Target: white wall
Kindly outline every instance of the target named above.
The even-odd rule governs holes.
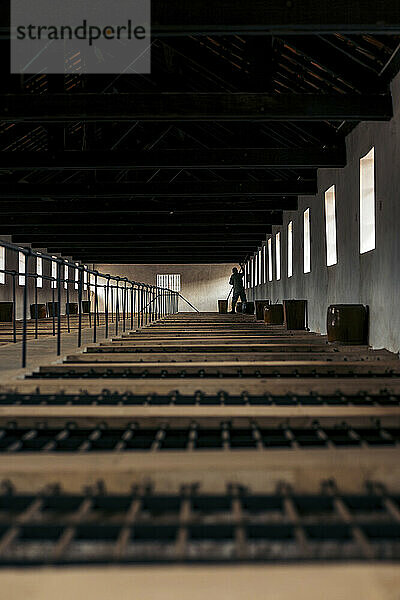
[[[318,173],[318,194],[313,197],[299,197],[299,212],[285,212],[283,227],[273,227],[274,232],[282,231],[281,249],[282,255],[282,278],[280,282],[275,281],[275,256],[274,261],[274,281],[269,284],[257,286],[253,293],[256,298],[270,298],[274,301],[292,298],[307,299],[309,303],[309,320],[312,331],[326,332],[326,308],[333,303],[362,303],[370,306],[370,343],[375,348],[385,347],[395,352],[400,351],[400,110],[400,74],[392,83],[394,118],[388,123],[361,123],[347,136],[347,166],[342,169],[321,169]],[[375,149],[376,229],[376,249],[362,255],[359,252],[359,159],[367,153],[373,145]],[[324,193],[334,183],[336,187],[336,196],[338,264],[326,267],[326,251],[324,209]],[[310,206],[311,216],[311,273],[303,274],[303,211]],[[293,277],[287,279],[287,223],[293,220]]]
[[[200,311],[211,312],[218,310],[218,299],[226,299],[231,289],[229,282],[233,264],[216,264],[150,265],[96,264],[95,268],[99,271],[121,276],[140,282],[156,285],[156,274],[181,274],[181,294]],[[191,308],[180,299],[179,306],[179,312],[193,312]]]

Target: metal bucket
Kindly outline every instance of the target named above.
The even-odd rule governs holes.
[[[242,305],[242,311],[244,314],[248,314],[252,315],[254,314],[255,308],[254,302],[244,302]]]
[[[90,313],[90,301],[86,300],[82,301],[82,313],[83,313],[87,314]]]
[[[292,330],[305,330],[307,325],[306,324],[306,318],[307,300],[283,300],[284,310],[284,317],[287,329]]]
[[[265,306],[264,311],[264,322],[269,325],[282,325],[284,321],[284,312],[282,304],[273,304]]]
[[[47,302],[47,312],[49,317],[58,316],[59,306],[58,302]]]
[[[13,303],[11,302],[0,302],[0,322],[12,322],[13,318]]]
[[[264,308],[265,306],[270,304],[270,300],[257,300],[255,301],[256,315],[256,319],[261,321],[264,320]]]
[[[46,319],[47,315],[46,306],[47,305],[43,303],[39,303],[37,304],[31,304],[30,307],[30,313],[31,319],[36,319],[36,312],[37,314],[37,318],[40,319]]]
[[[69,311],[69,315],[77,315],[78,313],[78,304],[76,303],[67,303],[66,306],[66,313],[67,315]]]
[[[343,344],[365,345],[368,344],[368,307],[361,304],[337,304],[328,306],[327,315],[327,330],[329,342],[339,342]]]
[[[227,314],[228,310],[228,301],[226,300],[218,300],[218,312],[221,314]]]

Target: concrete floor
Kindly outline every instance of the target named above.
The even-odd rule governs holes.
[[[83,352],[88,345],[94,345],[93,340],[93,328],[87,328],[82,330],[82,343],[81,348],[78,348],[78,333],[76,330],[70,333],[63,333],[61,336],[61,355],[57,356],[57,336],[44,336],[36,340],[28,340],[27,345],[27,368],[21,369],[22,351],[22,342],[12,343],[0,347],[0,382],[14,378],[20,378],[44,365],[54,364],[61,361],[69,354]],[[99,342],[105,339],[105,326],[101,326],[97,328],[97,341]],[[109,323],[109,338],[115,336],[115,323]],[[123,323],[121,320],[118,327],[118,335],[122,335]],[[126,331],[130,331],[130,319],[126,321]]]

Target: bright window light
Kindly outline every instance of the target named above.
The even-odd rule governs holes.
[[[375,177],[374,154],[374,147],[364,157],[360,159],[360,254],[364,253],[374,249],[376,244],[375,233]]]
[[[272,238],[269,238],[268,241],[268,280],[271,281],[272,281],[273,277],[273,273],[272,254]]]
[[[74,270],[74,286],[75,290],[78,290],[79,288],[79,271],[76,267]],[[79,266],[79,263],[75,263],[76,266]]]
[[[267,253],[266,255],[267,249],[266,245],[264,242],[263,249],[263,282],[266,283],[267,283]]]
[[[181,291],[181,274],[157,274],[156,283],[157,287],[165,288],[177,292]]]
[[[68,282],[67,284],[69,277],[69,269],[68,265],[65,265],[64,268],[64,289],[67,289],[68,287]]]
[[[260,257],[257,251],[256,258],[256,284],[257,286],[260,282],[260,267],[259,263],[260,261]]]
[[[259,266],[258,275],[258,283],[261,284],[263,283],[262,278],[262,249],[260,249],[258,253],[258,268]]]
[[[310,227],[310,210],[309,208],[304,211],[303,217],[304,229],[304,273],[309,273],[311,270],[311,250]]]
[[[96,276],[93,274],[89,274],[89,289],[94,295],[96,288],[95,284],[96,280]]]
[[[0,246],[0,270],[5,270],[6,266],[6,258],[5,248],[2,246]],[[0,271],[0,284],[5,284],[5,273]]]
[[[281,234],[282,233],[278,232],[275,237],[275,247],[276,269],[276,280],[280,280],[281,278]]]
[[[42,279],[43,271],[43,260],[41,257],[37,257],[36,260],[36,275],[37,273],[36,285],[39,289],[43,287],[43,277]]]
[[[26,268],[26,257],[24,253],[23,252],[19,252],[19,284],[20,286],[24,286],[26,282],[26,276],[25,278]]]
[[[292,277],[293,273],[293,223],[291,220],[288,224],[287,231],[287,274],[288,278]]]
[[[85,264],[84,266],[84,270],[85,268],[83,275],[83,289],[85,292],[88,288],[87,284],[88,280],[88,274],[86,270],[88,268]]]
[[[325,193],[325,213],[326,235],[327,266],[335,265],[337,262],[337,245],[336,222],[335,192],[335,187],[333,184]]]
[[[52,261],[51,275],[53,279],[52,278],[51,284],[51,288],[53,289],[57,288],[57,263]],[[53,259],[57,259],[57,257],[56,256],[52,256]]]

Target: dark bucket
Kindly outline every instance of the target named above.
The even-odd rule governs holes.
[[[287,329],[292,330],[306,330],[306,318],[307,300],[283,300],[284,308],[284,316]]]
[[[282,325],[284,321],[284,312],[282,304],[272,304],[264,307],[264,320],[265,324],[272,325]]]
[[[37,304],[31,304],[30,307],[30,313],[31,319],[36,319],[36,312],[37,314],[37,318],[40,319],[46,319],[47,315],[46,306],[47,305],[43,303],[39,303]]]
[[[360,304],[336,304],[328,307],[327,314],[327,330],[329,342],[339,342],[343,344],[368,345],[368,307]]]

